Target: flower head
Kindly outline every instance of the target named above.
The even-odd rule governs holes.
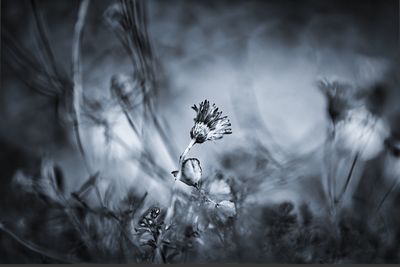
[[[139,241],[142,246],[148,246],[153,247],[157,242],[158,237],[160,236],[162,227],[164,223],[163,220],[165,215],[159,207],[151,207],[142,215],[138,223],[137,228],[134,229],[138,232]]]
[[[336,132],[334,142],[339,152],[346,153],[359,153],[362,159],[371,159],[378,155],[384,148],[384,141],[387,137],[389,133],[387,125],[383,120],[369,112],[364,106],[360,108],[356,108],[349,111],[344,119],[339,122],[336,127]]]
[[[327,105],[327,110],[329,117],[335,124],[344,118],[349,110],[357,106],[358,102],[356,89],[349,84],[343,82],[335,81],[331,82],[327,80],[323,80],[318,82],[318,86],[320,90],[324,93],[328,101]]]
[[[231,124],[227,116],[221,116],[223,111],[218,111],[218,109],[214,103],[211,107],[208,99],[199,104],[198,108],[195,104],[192,108],[197,112],[195,119],[194,117],[195,124],[191,130],[190,135],[197,143],[202,143],[208,140],[215,140],[220,139],[226,134],[231,134],[232,132],[231,128],[229,128]]]

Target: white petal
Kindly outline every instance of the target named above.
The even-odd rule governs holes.
[[[216,208],[219,216],[223,221],[227,220],[227,219],[235,216],[236,215],[236,211],[235,204],[231,201],[224,200],[224,201],[219,202]]]
[[[345,153],[353,153],[357,152],[360,153],[360,157],[365,160],[373,158],[384,149],[384,139],[387,137],[388,131],[386,126],[382,120],[374,116],[364,109],[360,109],[352,110],[345,119],[337,124],[336,129],[336,135],[335,139],[336,147],[341,151]]]
[[[209,190],[209,194],[212,195],[216,196],[221,195],[229,195],[231,192],[231,190],[229,185],[226,181],[222,180],[214,180],[210,185]]]

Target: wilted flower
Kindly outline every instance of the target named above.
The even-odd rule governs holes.
[[[202,175],[202,171],[199,160],[195,158],[189,158],[191,159],[186,159],[183,163],[182,168],[182,172],[181,181],[190,186],[192,186],[197,187]]]
[[[199,108],[195,105],[191,108],[198,112],[194,120],[195,124],[191,130],[190,135],[197,143],[202,143],[208,140],[215,140],[220,139],[226,134],[231,134],[232,132],[231,128],[228,128],[232,125],[229,120],[226,116],[221,117],[223,111],[218,111],[218,109],[214,103],[210,108],[210,104],[208,100],[204,100],[206,101],[200,103]]]

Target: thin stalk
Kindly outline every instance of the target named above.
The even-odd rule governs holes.
[[[174,209],[175,203],[177,199],[175,192],[176,190],[176,185],[175,181],[174,181],[171,192],[171,200],[169,206],[167,210],[165,220],[166,224],[165,230],[167,230],[171,227],[173,214],[174,213]]]
[[[42,47],[40,51],[42,52],[41,55],[44,60],[44,64],[43,65],[45,69],[48,69],[47,74],[53,73],[55,75],[48,75],[49,81],[57,88],[61,91],[63,90],[62,86],[60,83],[60,77],[65,77],[65,75],[61,76],[58,70],[54,55],[49,41],[48,36],[43,18],[43,16],[38,8],[35,0],[32,0],[31,3],[33,13],[38,34],[38,42],[40,42],[39,46]],[[49,62],[49,64],[46,63]]]
[[[352,162],[352,164],[347,177],[346,180],[345,184],[338,198],[335,202],[336,203],[340,202],[342,200],[343,196],[347,190],[348,186],[353,175],[352,175],[356,164],[359,156],[359,152],[358,154],[357,152]]]
[[[178,168],[179,168],[178,170],[180,174],[182,168],[182,164],[186,156],[192,147],[196,144],[196,140],[194,139],[192,139],[189,144],[181,155],[179,159]]]
[[[25,241],[10,230],[5,227],[1,222],[0,224],[0,230],[4,231],[6,233],[11,237],[17,242],[22,245],[26,248],[30,250],[39,254],[58,261],[66,263],[75,263],[79,262],[79,260],[71,257],[66,258],[62,255],[48,250],[48,249],[37,246],[39,245],[34,244],[29,241]]]
[[[180,180],[181,176],[182,164],[187,154],[190,150],[196,143],[196,140],[194,139],[192,139],[189,144],[181,155],[179,159],[178,166],[178,170],[173,171],[171,172],[175,178],[175,182],[177,180]]]
[[[139,130],[137,128],[132,118],[132,117],[127,109],[127,107],[122,103],[121,102],[122,109],[124,114],[127,119],[129,124],[137,136],[140,136]]]
[[[219,204],[213,200],[208,197],[205,193],[200,191],[201,196],[203,197],[209,202],[213,204],[217,207],[219,206]]]
[[[81,120],[80,113],[81,97],[83,93],[82,82],[82,74],[80,60],[80,47],[84,24],[85,19],[90,1],[91,0],[83,0],[80,5],[78,13],[78,18],[75,25],[74,29],[74,33],[72,47],[72,58],[73,80],[73,107],[74,119],[73,128],[78,147],[86,166],[90,173],[89,165],[86,158],[85,152],[81,138],[80,127]]]
[[[386,201],[389,196],[395,189],[399,184],[399,182],[400,180],[395,180],[395,181],[386,193],[382,199],[379,203],[376,209],[376,212],[378,212],[383,205],[385,201]]]
[[[329,203],[330,208],[332,209],[334,205],[334,197],[332,194],[332,186],[333,182],[332,181],[333,177],[332,172],[333,165],[332,161],[334,160],[333,158],[333,154],[332,141],[330,137],[326,142],[324,150],[324,155],[326,167],[325,169],[326,173],[326,187],[327,191],[325,195],[326,196]],[[330,136],[332,133],[330,130],[328,133]]]
[[[181,155],[179,159],[178,171],[171,172],[174,174],[175,178],[172,188],[171,193],[172,195],[169,207],[168,206],[167,214],[165,220],[167,222],[166,226],[167,225],[166,229],[170,228],[171,223],[172,222],[170,222],[173,216],[174,209],[175,203],[177,199],[175,192],[176,190],[176,183],[177,179],[179,182],[181,175],[182,163],[184,160],[187,154],[196,142],[196,140],[192,139],[189,144]]]

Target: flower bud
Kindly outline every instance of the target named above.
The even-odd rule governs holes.
[[[202,171],[199,160],[195,158],[189,158],[184,161],[182,167],[182,174],[181,181],[190,186],[192,186],[197,187],[199,180],[200,180],[202,175]]]

